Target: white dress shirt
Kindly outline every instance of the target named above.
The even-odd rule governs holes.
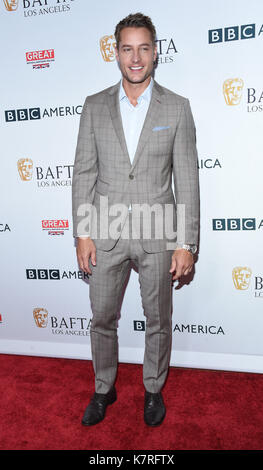
[[[130,102],[126,94],[121,81],[119,94],[120,110],[126,143],[131,163],[132,163],[135,155],[139,139],[151,99],[153,85],[153,81],[152,77],[150,83],[148,86],[140,96],[138,97],[136,106],[133,106]]]

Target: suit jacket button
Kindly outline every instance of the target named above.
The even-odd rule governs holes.
[[[134,179],[134,175],[130,174],[129,177],[130,179]]]

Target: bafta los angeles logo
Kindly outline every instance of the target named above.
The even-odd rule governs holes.
[[[17,165],[19,174],[22,181],[29,181],[32,179],[33,171],[33,161],[29,158],[22,158],[17,161]]]
[[[242,94],[244,83],[242,79],[240,78],[232,78],[225,80],[223,84],[223,94],[227,105],[232,106],[240,104],[242,96]]]
[[[3,0],[4,2],[5,7],[7,11],[13,11],[17,10],[18,4],[18,0]]]
[[[116,41],[114,35],[104,35],[100,40],[100,48],[103,59],[106,62],[113,62],[115,59],[115,53]]]
[[[33,311],[33,316],[37,327],[42,328],[46,328],[48,323],[48,312],[46,309],[42,308],[35,308]]]
[[[238,290],[247,290],[249,286],[252,273],[252,270],[248,267],[235,267],[232,271],[232,276],[235,288]]]

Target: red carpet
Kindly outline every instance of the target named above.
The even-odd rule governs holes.
[[[160,427],[150,428],[144,424],[143,417],[144,389],[142,383],[142,365],[120,364],[116,386],[119,400],[108,408],[105,420],[94,427],[86,428],[80,424],[82,415],[94,390],[92,365],[90,361],[5,355],[0,355],[0,389],[1,397],[0,420],[0,450],[9,450],[140,450],[263,450],[263,375],[243,373],[171,368],[163,393],[167,409],[166,419]]]

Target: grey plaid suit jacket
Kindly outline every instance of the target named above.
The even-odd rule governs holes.
[[[81,115],[72,182],[73,230],[73,236],[89,235],[94,240],[96,247],[106,251],[112,249],[117,242],[128,214],[129,204],[132,208],[140,207],[139,211],[133,210],[134,221],[141,221],[137,236],[146,252],[153,253],[175,248],[177,242],[198,245],[199,223],[199,190],[195,127],[188,98],[184,98],[161,86],[154,80],[151,100],[142,130],[132,165],[128,153],[121,119],[119,103],[119,91],[120,83],[86,98]],[[142,204],[146,204],[153,209],[144,211]],[[172,189],[172,174],[174,179],[174,193]],[[169,223],[169,235],[165,227]],[[177,232],[180,225],[180,241]]]

